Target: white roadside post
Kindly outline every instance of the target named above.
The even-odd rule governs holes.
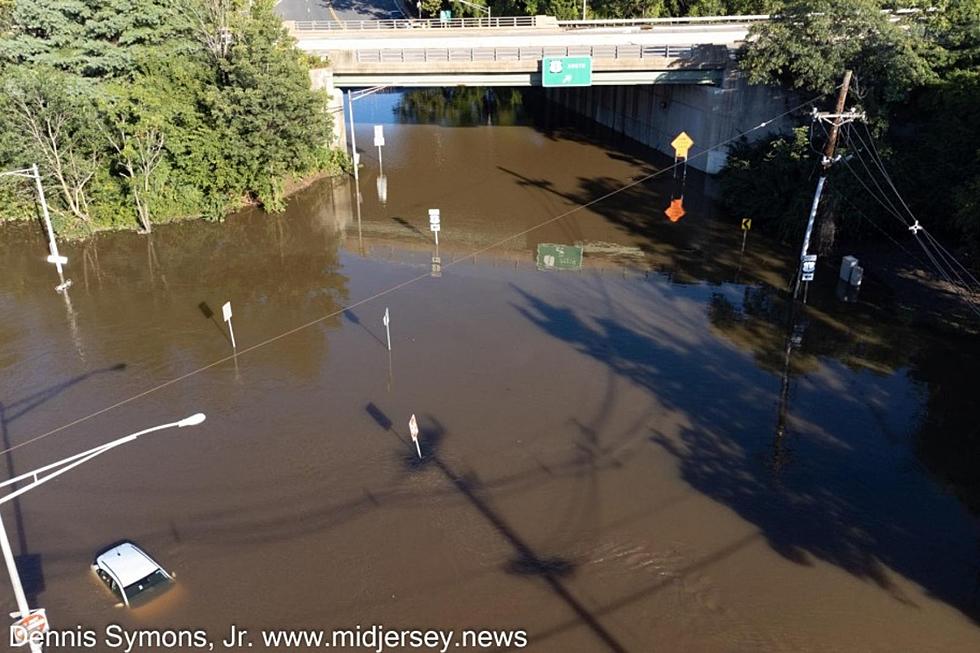
[[[230,301],[224,303],[222,307],[223,319],[227,324],[228,326],[233,351],[238,352],[231,320],[232,316],[232,310]]]
[[[204,413],[196,413],[181,420],[145,429],[12,478],[0,483],[0,488],[15,487],[20,482],[33,480],[28,484],[0,498],[0,506],[49,481],[115,448],[133,441],[146,434],[175,427],[179,428],[198,425],[205,421],[206,417]],[[0,546],[12,585],[17,606],[17,612],[10,615],[18,620],[11,625],[10,644],[17,646],[28,645],[32,653],[41,653],[43,649],[36,633],[44,633],[48,628],[46,613],[43,609],[30,610],[13,555],[13,553],[1,518],[0,521]]]
[[[354,102],[353,91],[348,91],[349,112],[351,135],[352,158],[355,181],[359,181],[359,175],[358,171],[359,161],[359,155],[356,148],[355,121],[354,118]]]
[[[428,211],[430,223],[430,230],[434,233],[435,239],[435,243],[438,247],[439,241],[439,232],[441,228],[440,222],[441,218],[439,209],[429,209]]]
[[[387,343],[387,347],[390,352],[391,348],[390,327],[389,326],[390,322],[389,311],[386,306],[385,312],[383,318],[383,323],[386,329]]]
[[[409,423],[409,428],[412,439],[416,447],[417,453],[420,460],[422,459],[419,440],[419,430],[415,414],[412,414]]]
[[[379,158],[379,169],[381,170],[380,174],[383,175],[382,152],[382,148],[385,144],[385,141],[383,131],[383,125],[374,125],[374,145],[378,148]]]

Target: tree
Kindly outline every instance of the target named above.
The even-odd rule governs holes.
[[[797,129],[791,136],[781,136],[751,144],[743,139],[730,146],[727,164],[720,177],[725,205],[737,217],[751,217],[760,228],[776,234],[784,240],[796,239],[802,234],[807,217],[808,199],[814,186],[809,174],[814,170],[815,158],[811,149],[806,129]]]
[[[70,214],[91,228],[87,188],[101,162],[101,153],[95,145],[93,100],[94,90],[90,84],[74,76],[44,67],[25,69],[13,69],[3,81],[3,97],[0,101],[0,118],[8,138],[16,139],[23,146],[20,165],[38,161],[54,179],[64,206]]]
[[[308,70],[293,40],[273,12],[273,0],[254,0],[249,17],[236,31],[228,59],[218,63],[223,83],[206,94],[208,110],[222,136],[224,157],[233,164],[240,176],[245,191],[254,195],[270,212],[283,209],[282,182],[287,175],[312,171],[323,159],[330,136],[330,116],[326,113],[327,99],[323,93],[311,90]]]
[[[179,14],[173,11],[169,0],[33,0],[17,2],[12,14],[12,21],[18,28],[0,44],[0,59],[12,64],[41,64],[87,77],[117,77],[131,74],[146,62],[153,59],[164,60],[189,52],[190,25]]]
[[[111,86],[100,101],[101,129],[115,156],[115,167],[126,181],[127,189],[134,203],[140,231],[150,233],[152,229],[151,216],[151,205],[161,182],[158,173],[164,159],[167,133],[172,123],[175,112],[169,86],[162,77],[140,76],[131,84]]]
[[[814,93],[828,94],[834,90],[845,68],[854,70],[860,87],[865,93],[867,108],[882,113],[888,104],[903,100],[911,89],[936,78],[929,59],[936,47],[924,38],[925,23],[916,16],[899,22],[881,11],[881,4],[875,0],[793,0],[773,20],[753,26],[740,63],[752,83],[780,84]]]

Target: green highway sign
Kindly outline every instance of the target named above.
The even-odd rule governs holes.
[[[537,266],[539,270],[578,270],[582,268],[583,254],[583,248],[580,246],[553,244],[542,243],[537,246]]]
[[[592,86],[592,58],[588,56],[568,56],[566,57],[543,57],[542,62],[542,87],[563,87]]]

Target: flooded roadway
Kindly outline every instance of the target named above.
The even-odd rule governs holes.
[[[884,294],[869,283],[861,304],[841,305],[823,284],[813,290],[800,345],[786,362],[785,288],[794,254],[750,232],[743,255],[739,227],[717,215],[697,174],[658,177],[583,209],[575,208],[670,164],[649,151],[560,124],[539,107],[527,118],[477,105],[469,117],[426,96],[389,94],[358,102],[362,205],[358,212],[348,180],[319,182],[296,196],[283,216],[247,211],[220,224],[197,222],[158,227],[151,237],[108,233],[64,248],[71,262],[70,304],[52,290],[54,277],[34,227],[5,225],[0,235],[0,418],[8,474],[20,473],[139,429],[202,411],[209,419],[199,428],[161,432],[120,448],[5,506],[2,513],[36,605],[46,607],[54,627],[205,628],[217,643],[231,628],[363,628],[524,629],[532,651],[976,651],[980,645],[980,565],[976,468],[976,395],[964,381],[980,359],[977,344],[896,324]],[[133,539],[178,576],[174,590],[132,612],[119,609],[88,567],[96,551],[122,538]],[[584,246],[583,270],[540,271],[534,259],[539,243]],[[369,146],[374,122],[385,123],[386,203],[379,202],[377,150]],[[232,361],[220,305],[230,300],[239,355]],[[442,214],[437,276],[427,208]],[[424,460],[418,462],[406,426],[413,412],[419,419]],[[686,214],[673,223],[662,212],[681,195]],[[392,352],[387,351],[381,316],[390,309]],[[2,610],[15,609],[4,584]]]

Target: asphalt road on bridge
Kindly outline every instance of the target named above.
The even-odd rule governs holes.
[[[276,7],[277,13],[285,20],[301,21],[306,20],[334,21],[389,19],[406,17],[397,0],[280,0]]]

